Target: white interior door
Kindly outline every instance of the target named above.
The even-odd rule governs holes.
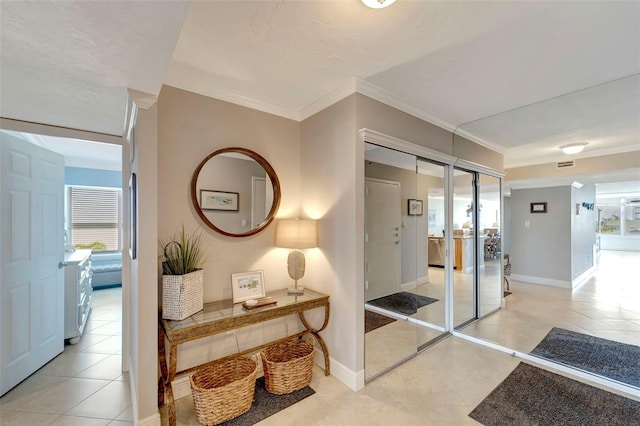
[[[5,393],[64,350],[64,283],[62,263],[64,253],[63,242],[63,216],[64,160],[62,156],[0,132],[0,237],[0,395]]]
[[[400,239],[401,211],[401,202],[400,183],[369,178],[365,178],[365,301],[392,294],[400,291],[401,277],[401,243]]]
[[[263,222],[268,212],[266,204],[267,195],[266,190],[266,179],[263,177],[252,176],[252,203],[251,207],[252,217],[252,221],[251,225],[253,230],[255,228]]]

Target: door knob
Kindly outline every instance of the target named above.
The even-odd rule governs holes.
[[[62,261],[58,263],[58,268],[61,269],[66,266],[67,266],[67,263],[63,261]]]

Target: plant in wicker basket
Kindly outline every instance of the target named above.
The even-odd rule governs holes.
[[[203,309],[203,271],[201,267],[206,252],[204,235],[199,232],[187,233],[182,225],[181,231],[177,233],[168,241],[159,241],[163,251],[162,269],[163,273],[162,279],[163,285],[162,301],[163,301],[162,315],[163,319],[181,320]]]

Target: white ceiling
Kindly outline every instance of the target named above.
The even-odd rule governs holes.
[[[456,130],[505,154],[505,166],[555,161],[559,145],[577,140],[589,141],[583,156],[626,151],[640,148],[640,2],[478,1],[421,1],[399,0],[387,9],[369,10],[359,0],[315,1],[79,2],[1,2],[0,116],[114,134],[122,133],[126,87],[156,95],[164,83],[294,119],[302,119],[356,90],[448,129]]]
[[[0,1],[0,116],[22,120],[115,135],[122,135],[128,87],[147,93],[158,94],[162,84],[189,5],[187,2],[87,1]]]

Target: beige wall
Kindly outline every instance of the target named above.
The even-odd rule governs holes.
[[[241,147],[250,149],[263,156],[271,165],[280,179],[282,196],[278,217],[299,217],[300,183],[300,123],[164,85],[158,101],[158,236],[163,239],[170,237],[184,224],[186,230],[203,230],[208,246],[207,260],[204,264],[204,302],[232,298],[230,274],[263,269],[267,291],[289,287],[291,283],[286,266],[288,250],[274,247],[274,222],[257,235],[241,238],[226,237],[206,227],[196,213],[190,198],[190,184],[193,173],[200,162],[213,151],[226,147]],[[219,335],[183,345],[178,350],[178,369],[183,369],[300,331],[298,318],[289,317],[272,321],[268,325],[248,327],[229,335]],[[161,256],[157,247],[154,256]],[[156,277],[161,276],[158,268]]]
[[[588,175],[599,173],[610,172],[613,170],[619,170],[636,169],[640,163],[640,151],[634,151],[632,152],[595,157],[575,159],[575,167],[558,169],[555,163],[551,163],[506,169],[505,183],[510,181],[545,177],[543,178],[562,176],[579,175],[583,174]],[[568,156],[567,160],[572,159]]]
[[[504,160],[504,156],[501,154],[467,139],[459,135],[455,134],[453,137],[453,155],[461,159],[465,160],[501,171],[503,170]]]
[[[232,298],[230,274],[261,269],[265,271],[265,283],[267,290],[286,288],[290,281],[286,269],[287,250],[274,248],[274,223],[255,236],[239,238],[224,237],[205,226],[194,210],[190,196],[190,184],[193,172],[201,161],[213,151],[226,147],[241,147],[251,149],[265,158],[275,170],[281,183],[282,199],[278,217],[297,217],[299,210],[300,188],[300,123],[293,121],[164,85],[158,101],[158,188],[158,237],[165,239],[174,234],[184,224],[186,230],[203,229],[208,245],[208,261],[203,265],[205,277],[204,302]]]
[[[356,122],[357,130],[364,128],[372,130],[447,154],[453,155],[453,140],[451,132],[434,125],[363,95],[356,93],[356,111],[357,115]]]
[[[358,225],[359,219],[364,213],[358,209],[358,200],[362,191],[363,163],[362,149],[357,149],[357,136],[355,124],[355,96],[350,96],[302,122],[301,154],[302,176],[302,191],[301,204],[306,216],[318,219],[318,238],[319,248],[313,256],[308,258],[308,284],[331,296],[331,319],[325,336],[332,360],[332,374],[350,386],[355,387],[353,373],[363,369],[363,314],[362,310],[363,290],[363,271],[357,255],[358,249],[363,243],[362,229]]]

